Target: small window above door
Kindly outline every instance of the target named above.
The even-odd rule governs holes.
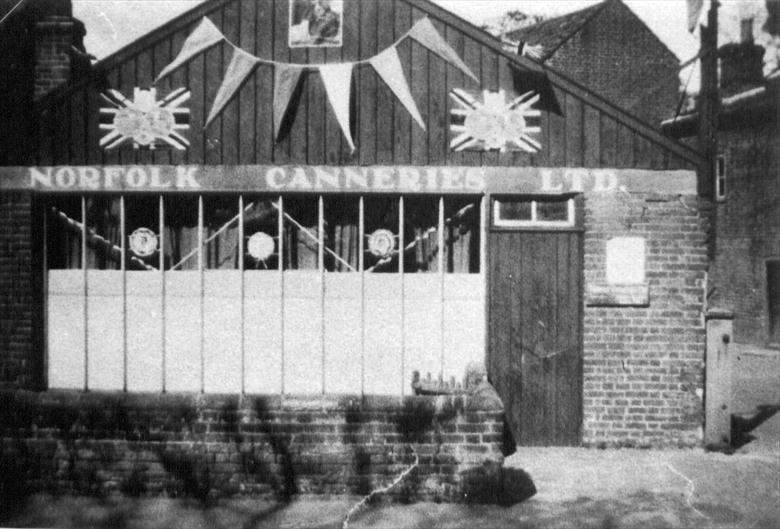
[[[554,196],[555,197],[540,197],[530,198],[524,197],[496,198],[493,202],[493,224],[497,227],[573,227],[575,223],[575,205],[574,198]]]

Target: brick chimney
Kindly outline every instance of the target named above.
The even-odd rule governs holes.
[[[720,60],[720,84],[722,96],[730,96],[748,89],[759,86],[763,83],[763,65],[764,47],[754,44],[753,33],[753,18],[741,20],[741,39],[739,43],[729,43],[721,46],[718,53]]]
[[[83,38],[86,32],[84,24],[68,14],[53,14],[42,17],[35,25],[35,36],[36,40],[34,96],[36,100],[60,85],[84,75],[89,68],[90,63],[83,44]]]

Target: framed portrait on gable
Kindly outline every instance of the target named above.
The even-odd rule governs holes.
[[[289,34],[289,47],[337,47],[342,45],[343,23],[343,0],[289,0],[290,7]]]

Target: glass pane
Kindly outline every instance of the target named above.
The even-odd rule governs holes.
[[[104,270],[113,269],[121,269],[121,243],[120,220],[120,198],[115,197],[100,195],[86,197],[87,234],[87,268]]]
[[[325,197],[324,202],[325,232],[325,246],[326,250],[324,258],[326,270],[333,272],[353,272],[358,270],[359,232],[359,196],[350,197]]]
[[[204,197],[204,267],[208,269],[238,269],[238,240],[239,202],[237,194],[230,196],[216,196]]]
[[[291,196],[284,199],[284,211],[285,215],[284,224],[284,269],[297,269],[314,270],[318,269],[318,197]]]
[[[279,198],[267,199],[258,197],[244,196],[244,270],[278,270],[279,257],[278,252],[278,210],[276,206]]]
[[[159,196],[125,196],[126,262],[126,270],[152,270],[159,269],[159,246],[160,242],[159,233]]]
[[[165,268],[172,271],[179,270],[198,270],[198,196],[180,196],[173,198],[165,198],[164,203],[165,235],[164,240]]]
[[[469,198],[445,198],[445,255],[446,271],[452,273],[479,273],[479,257],[480,245],[479,241],[480,205],[479,199]]]
[[[387,197],[373,196],[364,198],[364,221],[365,249],[364,264],[366,272],[381,273],[399,273],[398,259],[399,242],[398,235],[398,197]]]
[[[565,222],[569,220],[568,215],[568,200],[546,200],[537,200],[537,216],[536,220],[541,221],[561,221]]]
[[[427,272],[434,272],[438,270],[438,230],[439,216],[438,212],[439,204],[438,197],[406,197],[404,205],[405,209],[405,222],[404,226],[405,238],[405,252],[404,269],[406,273]]]
[[[520,201],[496,200],[496,206],[498,209],[498,218],[501,220],[508,220],[513,221],[517,220],[522,221],[528,221],[532,220],[532,206],[531,201]]]
[[[47,230],[46,239],[47,265],[49,269],[81,269],[81,197],[58,197],[49,203],[47,211]]]

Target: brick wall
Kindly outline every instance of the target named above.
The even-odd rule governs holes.
[[[418,465],[391,494],[399,499],[459,500],[468,501],[500,492],[504,413],[496,396],[379,398],[322,400],[281,400],[277,397],[256,397],[185,395],[140,395],[52,391],[38,394],[20,391],[0,393],[0,430],[2,434],[2,472],[0,485],[6,498],[40,491],[100,494],[118,490],[128,494],[165,494],[203,499],[239,493],[272,494],[281,499],[308,493],[345,493],[364,494],[390,483],[418,459]]]
[[[41,349],[36,348],[33,330],[37,312],[35,308],[35,278],[32,270],[33,264],[33,251],[31,205],[30,195],[26,193],[0,193],[0,387],[33,387],[40,383],[40,364],[42,360]]]
[[[670,196],[619,193],[612,196],[586,196],[585,270],[586,302],[584,318],[584,414],[583,443],[589,445],[657,446],[664,445],[695,445],[701,443],[703,372],[705,337],[702,315],[704,282],[707,264],[705,223],[695,196]],[[605,267],[606,240],[616,236],[644,237],[646,241],[646,284],[611,290],[606,284]]]
[[[568,77],[582,84],[609,101],[658,128],[662,120],[671,116],[676,108],[679,89],[678,60],[638,18],[621,2],[612,2],[577,33],[559,48],[548,62]]]
[[[734,338],[738,342],[760,346],[766,345],[769,338],[765,260],[771,257],[780,259],[780,145],[777,121],[721,132],[719,136],[719,151],[726,156],[727,198],[717,204],[716,248],[709,288],[714,289],[708,305],[731,310],[734,314]]]
[[[69,81],[81,77],[89,67],[89,60],[84,52],[83,39],[85,28],[82,22],[69,16],[56,15],[47,17],[37,23],[35,27],[36,37],[35,64],[35,78],[34,97],[37,99],[59,86]]]

